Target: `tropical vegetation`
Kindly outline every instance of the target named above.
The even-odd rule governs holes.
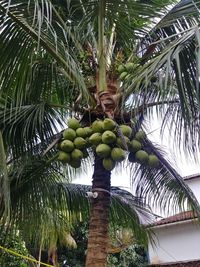
[[[113,231],[113,234],[111,232],[111,236],[113,235],[112,242],[112,246],[110,246],[108,259],[107,260],[107,266],[110,267],[120,266],[121,267],[127,266],[132,267],[146,267],[148,263],[147,260],[147,254],[145,250],[144,246],[136,244],[130,245],[130,239],[126,241],[127,237],[124,234],[123,238],[119,239],[119,235],[117,236],[118,242],[123,243],[125,247],[119,246],[117,248],[116,235],[116,231]],[[58,247],[58,260],[62,267],[62,263],[65,263],[63,267],[67,266],[80,267],[84,266],[86,255],[87,246],[88,230],[88,222],[82,222],[77,224],[74,228],[73,233],[73,237],[76,241],[77,247],[75,248]]]
[[[198,149],[199,137],[199,21],[199,1],[182,0],[179,4],[171,0],[154,1],[132,0],[101,0],[97,1],[85,0],[64,1],[50,0],[25,1],[21,0],[0,0],[0,58],[0,184],[1,188],[0,203],[1,223],[18,228],[27,240],[34,240],[42,247],[49,247],[56,265],[56,245],[59,240],[66,244],[66,236],[71,232],[74,221],[88,218],[90,205],[90,217],[86,267],[106,266],[109,243],[109,221],[115,222],[117,226],[132,228],[136,239],[147,240],[144,229],[142,215],[149,219],[148,203],[165,211],[190,208],[199,213],[199,207],[195,197],[169,162],[160,148],[148,139],[145,121],[151,117],[153,109],[164,116],[162,131],[168,126],[172,129],[171,138],[178,149],[182,146],[190,155],[194,155]],[[115,169],[129,168],[131,172],[131,181],[135,188],[136,198],[118,190],[118,194],[113,197],[110,183],[113,161],[117,161]],[[66,184],[66,180],[86,171],[88,167],[93,167],[92,196],[89,200],[84,197],[85,187]],[[86,142],[82,148],[74,147],[75,137],[87,138],[76,131],[85,127],[102,138],[97,150],[97,143]],[[101,132],[107,130],[104,123],[109,119],[114,128],[109,128],[114,134],[112,143],[106,138],[101,137]],[[66,121],[73,132],[74,137],[66,137]],[[78,127],[71,126],[69,118],[78,120]],[[94,124],[100,123],[103,129],[94,129]],[[157,164],[149,164],[151,155]],[[85,145],[90,146],[84,154],[82,150]],[[129,134],[125,134],[124,128],[131,130]],[[59,150],[64,154],[64,165]],[[76,153],[76,162],[70,162]],[[114,205],[110,215],[111,199]],[[121,151],[121,156],[111,151]],[[129,199],[123,201],[123,195]],[[138,139],[138,131],[141,135]]]
[[[0,242],[0,244],[4,244],[4,245],[7,249],[11,248],[12,250],[16,251],[20,254],[25,255],[23,256],[28,256],[28,252],[25,246],[25,244],[18,233],[14,233],[13,231],[9,232],[9,236],[6,232],[4,228],[4,231],[1,231]],[[1,255],[0,256],[0,266],[15,267],[29,267],[29,266],[26,260],[16,256],[16,255],[11,254],[6,251],[2,251]]]

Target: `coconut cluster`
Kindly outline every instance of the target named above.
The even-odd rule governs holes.
[[[57,159],[63,163],[68,163],[71,167],[75,168],[79,168],[81,165],[81,161],[82,159],[87,157],[88,155],[87,147],[88,145],[88,137],[91,135],[92,131],[90,127],[81,127],[81,126],[78,120],[74,118],[68,120],[68,128],[64,130],[62,138],[60,143],[58,143],[58,147],[59,151]]]
[[[131,76],[131,72],[132,74],[134,70],[137,66],[137,64],[130,62],[129,62],[124,65],[119,65],[118,69],[119,77],[121,81],[125,81],[129,79]]]
[[[74,118],[68,120],[68,128],[64,130],[62,139],[58,146],[59,151],[57,159],[63,163],[67,163],[71,166],[78,169],[81,165],[81,161],[88,156],[88,149],[92,149],[103,161],[103,165],[105,169],[111,171],[115,166],[116,162],[120,162],[124,160],[129,153],[128,158],[130,162],[137,162],[143,164],[147,164],[152,167],[156,167],[159,163],[159,161],[157,157],[148,153],[144,150],[143,142],[146,137],[145,133],[142,131],[137,131],[133,137],[133,132],[131,127],[127,125],[117,125],[115,121],[111,119],[107,118],[103,120],[95,120],[90,126],[86,127],[81,127],[79,121]]]

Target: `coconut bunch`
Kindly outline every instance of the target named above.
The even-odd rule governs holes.
[[[88,149],[92,150],[95,153],[101,158],[103,159],[103,165],[105,169],[111,171],[115,166],[116,162],[124,161],[127,155],[130,162],[137,162],[141,164],[147,164],[151,167],[156,167],[159,163],[158,158],[154,155],[149,154],[144,148],[143,141],[145,140],[146,136],[143,131],[139,131],[134,134],[132,129],[130,126],[122,124],[123,125],[118,125],[114,120],[107,118],[103,120],[95,120],[90,126],[86,127],[81,127],[79,121],[73,118],[68,121],[68,128],[64,130],[62,139],[58,146],[59,151],[57,159],[63,163],[67,163],[71,166],[78,169],[81,165],[81,161],[88,156]]]
[[[129,63],[127,63],[123,65],[119,65],[118,69],[117,69],[119,74],[119,78],[121,81],[125,81],[129,79],[134,70],[138,65],[137,63],[127,62]]]
[[[129,148],[129,152],[128,159],[129,161],[134,163],[135,162],[142,164],[144,164],[150,167],[155,168],[159,165],[159,160],[157,156],[152,153],[149,153],[148,149],[145,144],[146,134],[142,131],[141,130],[137,132],[136,133],[130,142]]]
[[[81,160],[87,157],[88,155],[87,146],[88,148],[88,138],[92,133],[91,127],[81,127],[81,126],[78,120],[74,118],[68,120],[68,128],[64,130],[63,135],[61,140],[58,144],[57,147],[59,151],[58,154],[57,160],[61,161],[63,163],[68,163],[71,167],[75,168],[79,168],[81,165]]]

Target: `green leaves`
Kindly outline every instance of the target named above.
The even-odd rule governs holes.
[[[188,1],[177,4],[145,37],[140,40],[138,47],[138,54],[141,58],[138,61],[138,66],[131,75],[128,83],[124,83],[123,88],[125,92],[125,97],[126,103],[130,104],[130,107],[145,106],[153,102],[158,103],[159,107],[157,113],[163,112],[163,132],[166,127],[173,128],[173,136],[176,147],[184,148],[184,151],[194,155],[197,153],[199,144],[199,133],[197,130],[200,124],[199,115],[200,106],[199,97],[199,77],[200,73],[199,62],[199,14],[198,9],[200,1]]]
[[[2,110],[0,110],[0,127],[2,130],[3,137],[5,141],[9,148],[9,151],[14,158],[19,156],[25,151],[29,150],[33,151],[35,146],[40,142],[45,142],[45,140],[50,139],[54,137],[55,132],[59,132],[58,125],[62,126],[63,124],[61,114],[52,108],[47,104],[43,103],[37,104],[24,105],[19,107],[14,107],[11,103],[7,103],[6,107]]]
[[[63,176],[59,173],[60,169],[56,162],[51,163],[47,158],[40,158],[31,156],[27,154],[20,160],[16,160],[9,168],[9,179],[11,183],[11,216],[10,225],[15,227],[20,230],[24,238],[28,241],[32,240],[35,242],[45,242],[45,247],[52,238],[57,238],[64,233],[68,233],[72,230],[73,224],[79,221],[86,221],[89,219],[90,201],[86,196],[86,192],[91,191],[91,186],[66,183],[67,175]],[[146,206],[142,200],[134,197],[131,193],[116,187],[111,188],[111,221],[112,227],[130,227],[135,233],[135,237],[142,242],[147,241],[147,231],[141,222],[146,223],[152,222],[153,217],[148,206]],[[38,229],[37,233],[34,229]]]
[[[4,26],[1,32],[0,37],[3,40],[2,45],[2,65],[0,64],[2,78],[4,82],[1,86],[4,91],[10,90],[11,85],[18,93],[19,101],[24,95],[31,78],[32,72],[31,68],[27,68],[27,66],[31,67],[32,63],[38,56],[38,54],[48,53],[50,57],[59,67],[62,74],[69,83],[74,84],[79,87],[79,91],[84,91],[86,97],[88,95],[84,81],[75,57],[73,57],[73,46],[66,45],[66,38],[71,38],[66,31],[64,36],[62,32],[60,37],[60,30],[58,26],[54,30],[51,20],[50,14],[52,15],[51,5],[49,1],[45,1],[45,5],[41,5],[34,1],[27,5],[27,1],[13,1],[12,5],[7,5],[7,1],[0,1],[0,21]],[[10,76],[10,84],[7,84],[6,77]],[[6,69],[4,69],[4,62],[10,62],[11,64],[6,64]],[[59,42],[56,41],[59,37],[61,38]],[[19,95],[19,91],[22,93]]]
[[[161,149],[156,146],[150,141],[147,138],[145,142],[145,147],[150,152],[156,155],[159,159],[160,163],[158,167],[154,168],[142,165],[133,167],[131,172],[132,180],[133,185],[136,187],[136,195],[145,199],[146,203],[158,210],[162,211],[166,216],[170,213],[177,213],[178,211],[189,210],[195,210],[197,214],[200,214],[200,207],[193,193],[188,186],[184,183],[183,179],[176,171],[166,159],[164,154]]]
[[[11,206],[12,210],[10,224],[21,230],[24,236],[30,242],[32,239],[40,244],[41,240],[45,237],[50,240],[50,236],[47,236],[47,227],[53,227],[59,231],[60,228],[69,230],[71,226],[68,215],[60,212],[65,209],[66,206],[61,197],[58,200],[55,196],[58,189],[57,186],[58,182],[64,178],[55,171],[56,164],[50,165],[45,158],[34,157],[27,153],[21,160],[16,160],[10,167],[9,177],[11,182]],[[38,228],[38,232],[34,230]]]

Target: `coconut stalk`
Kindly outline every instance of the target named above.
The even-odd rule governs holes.
[[[105,19],[106,1],[104,0],[100,0],[99,3],[98,25],[98,62],[99,66],[98,83],[98,87],[99,91],[104,91],[107,89],[106,72],[106,59],[105,42],[104,29]]]

